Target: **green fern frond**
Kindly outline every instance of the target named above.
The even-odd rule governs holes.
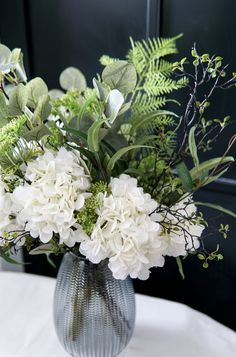
[[[148,75],[143,85],[143,90],[150,96],[158,96],[166,94],[170,94],[173,91],[181,88],[185,86],[188,82],[187,78],[184,77],[177,81],[173,79],[169,78],[160,72],[156,72],[151,75]]]
[[[132,47],[127,56],[128,60],[133,63],[138,73],[141,74],[147,67],[150,63],[163,57],[168,55],[177,53],[176,40],[183,35],[180,35],[173,38],[160,38],[156,39],[156,38],[146,40],[138,41],[134,41],[130,37],[131,45]]]
[[[157,97],[153,97],[146,94],[147,93],[138,92],[135,98],[134,99],[132,106],[132,110],[134,114],[143,114],[152,112],[164,107],[166,103],[166,98],[161,96]]]
[[[142,127],[142,136],[144,132],[146,134],[151,134],[157,132],[159,132],[161,128],[174,126],[173,125],[175,124],[175,121],[173,117],[169,116],[158,116],[160,117],[155,117],[148,122],[147,124]]]

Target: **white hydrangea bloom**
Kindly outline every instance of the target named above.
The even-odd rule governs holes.
[[[110,184],[111,196],[101,195],[101,205],[98,211],[98,218],[91,236],[83,241],[80,246],[80,250],[88,259],[94,263],[98,263],[105,258],[109,258],[109,267],[112,271],[115,278],[120,279],[124,279],[129,275],[133,278],[147,279],[149,275],[149,269],[154,266],[163,266],[164,260],[162,255],[165,248],[162,237],[160,237],[159,232],[160,227],[158,223],[152,221],[149,215],[156,209],[157,203],[152,199],[150,195],[143,192],[143,189],[137,186],[137,180],[127,175],[123,174],[118,178],[112,178]]]
[[[169,209],[167,208],[165,213],[161,214],[157,214],[153,215],[153,219],[159,222],[163,221],[168,225],[170,225],[170,233],[163,233],[163,238],[166,243],[166,250],[165,255],[176,257],[179,256],[185,256],[189,250],[194,250],[200,247],[199,239],[205,227],[197,222],[196,221],[196,217],[197,209],[193,202],[192,197],[188,196],[183,198]]]
[[[7,185],[0,180],[0,246],[4,245],[6,241],[7,238],[3,238],[5,232],[11,232],[21,230],[24,228],[22,226],[17,224],[15,219],[12,218],[13,212],[13,206],[11,198],[11,193],[8,192],[8,188]],[[24,244],[25,239],[19,239],[21,240],[16,240],[16,245],[20,245]]]
[[[76,223],[74,212],[83,208],[85,199],[91,195],[87,191],[90,187],[90,181],[88,175],[86,175],[84,169],[80,164],[80,156],[71,151],[67,151],[64,147],[57,152],[46,151],[44,155],[38,157],[35,161],[29,162],[25,172],[25,178],[31,183],[16,188],[13,193],[13,199],[15,206],[15,210],[18,212],[17,219],[20,224],[25,224],[25,230],[30,232],[30,235],[35,238],[39,237],[43,244],[49,242],[54,233],[58,233],[60,237],[60,244],[64,242],[67,246],[71,247],[82,238],[83,233],[81,228]],[[72,230],[73,226],[77,230]]]

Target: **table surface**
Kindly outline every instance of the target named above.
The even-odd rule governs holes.
[[[182,304],[136,294],[137,311],[136,324],[134,334],[128,346],[119,356],[124,357],[206,357],[236,357],[236,333],[205,315],[194,310]],[[69,356],[59,344],[53,327],[52,310],[53,295],[55,284],[55,279],[22,273],[0,272],[0,357],[64,357]]]

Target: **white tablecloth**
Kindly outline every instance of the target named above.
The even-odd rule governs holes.
[[[236,357],[236,333],[201,313],[181,304],[160,299],[143,296],[136,294],[137,310],[136,326],[133,337],[127,348],[121,353],[120,357],[222,357]],[[52,300],[55,283],[54,279],[20,273],[0,272],[0,357],[70,357],[60,345],[55,334],[52,318]]]

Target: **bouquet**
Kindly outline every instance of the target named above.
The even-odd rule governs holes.
[[[204,230],[208,225],[207,219],[198,207],[204,205],[236,217],[235,213],[212,203],[194,201],[194,193],[217,179],[227,171],[234,158],[227,155],[236,139],[236,135],[232,136],[221,157],[214,157],[214,146],[219,136],[230,123],[230,117],[213,119],[206,114],[215,90],[232,88],[236,83],[236,74],[229,75],[221,57],[208,54],[199,54],[194,46],[189,57],[172,62],[173,55],[177,53],[176,42],[178,37],[143,41],[131,41],[131,47],[125,59],[121,60],[104,55],[99,59],[104,68],[101,75],[97,74],[89,88],[83,74],[77,68],[69,67],[61,73],[59,81],[62,89],[48,90],[46,83],[39,76],[27,82],[21,49],[12,50],[0,44],[0,254],[4,259],[13,262],[11,255],[23,247],[31,254],[46,254],[50,262],[50,254],[63,254],[69,251],[83,255],[95,265],[107,258],[109,267],[116,279],[134,278],[147,279],[152,266],[163,267],[166,255],[175,257],[182,275],[181,259],[194,254],[207,268],[210,260],[222,260],[218,245],[213,252],[209,252],[204,245]],[[178,91],[189,91],[187,103],[176,101]],[[217,230],[226,238],[229,229],[228,225],[220,224]],[[201,162],[199,154],[213,150],[211,159]]]

